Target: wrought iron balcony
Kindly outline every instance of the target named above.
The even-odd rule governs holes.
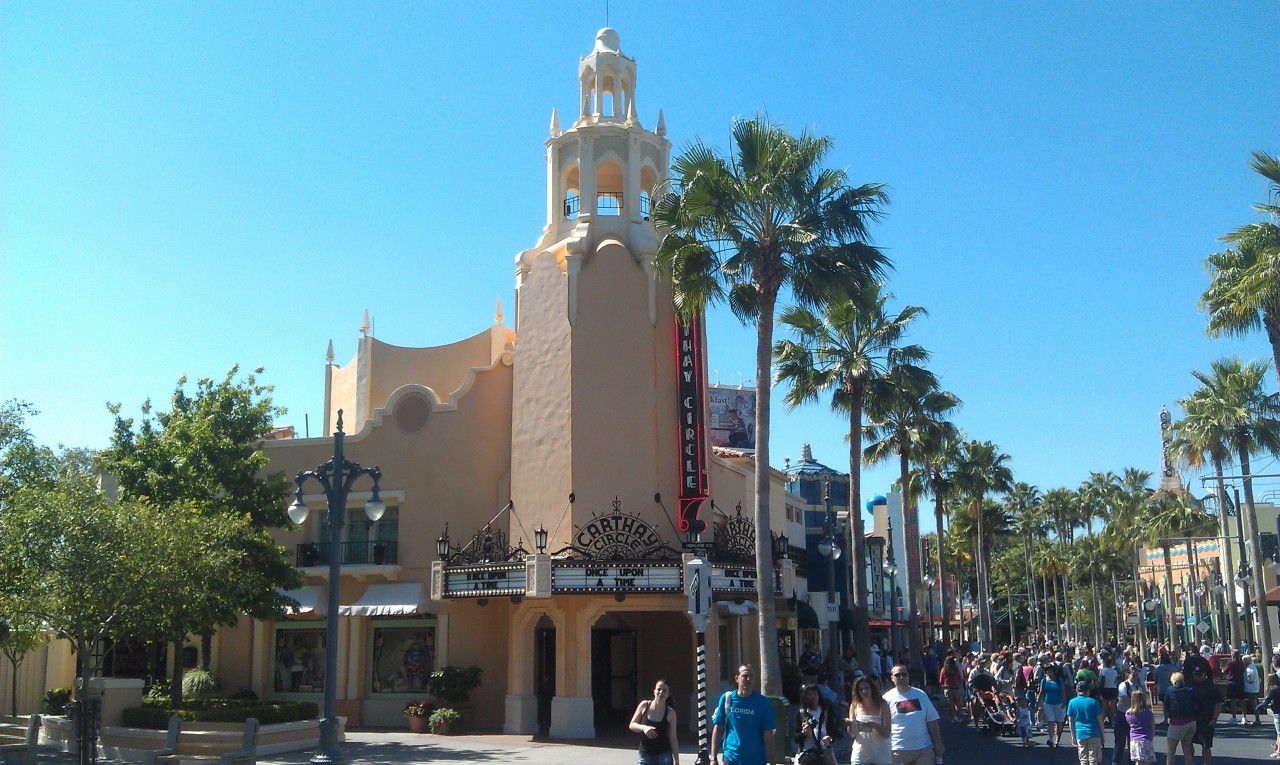
[[[398,542],[361,541],[340,543],[342,565],[396,565],[398,561]],[[296,550],[296,565],[301,568],[328,566],[331,545],[327,542],[299,543]]]

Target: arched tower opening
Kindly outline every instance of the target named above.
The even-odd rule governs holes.
[[[597,167],[597,196],[596,213],[601,216],[618,216],[622,214],[624,198],[624,176],[622,167],[619,163],[612,161],[603,161]]]

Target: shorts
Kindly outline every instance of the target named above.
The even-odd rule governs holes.
[[[1152,741],[1143,739],[1145,740],[1129,740],[1129,757],[1132,762],[1155,762],[1156,758],[1154,746]]]
[[[1054,723],[1061,723],[1065,720],[1064,712],[1064,708],[1062,704],[1043,703],[1043,709],[1045,722]]]
[[[1099,738],[1077,739],[1077,749],[1079,765],[1101,765],[1102,745],[1102,740]]]
[[[1227,690],[1226,697],[1233,700],[1244,699],[1245,697],[1245,693],[1243,683],[1231,683],[1227,685]]]
[[[1198,721],[1193,743],[1199,744],[1206,748],[1212,748],[1215,729],[1213,726],[1206,724],[1199,724]]]
[[[672,752],[665,752],[653,754],[647,754],[642,752],[638,754],[637,765],[673,765],[674,759]]]
[[[946,689],[945,693],[948,701],[955,702],[963,702],[963,689]]]
[[[1099,695],[1102,700],[1114,700],[1118,699],[1119,693],[1118,688],[1101,688],[1099,691]]]
[[[1195,721],[1187,723],[1179,724],[1169,723],[1166,738],[1170,741],[1185,741],[1190,740],[1195,736],[1197,726]]]

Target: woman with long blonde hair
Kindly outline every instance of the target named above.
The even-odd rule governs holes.
[[[1154,715],[1151,709],[1145,692],[1135,690],[1128,693],[1129,707],[1124,714],[1129,727],[1129,760],[1134,763],[1154,763],[1156,759],[1154,747]],[[1120,746],[1120,742],[1116,741],[1116,747]]]

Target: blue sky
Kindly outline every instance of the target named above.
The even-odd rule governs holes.
[[[605,22],[605,3],[68,3],[19,1],[3,5],[3,270],[0,274],[0,399],[23,398],[43,410],[31,426],[42,442],[103,447],[110,436],[109,400],[134,413],[145,397],[165,402],[178,376],[221,376],[230,365],[262,366],[289,423],[318,432],[325,346],[332,337],[340,364],[352,358],[362,310],[369,308],[378,338],[398,345],[433,345],[469,336],[490,324],[497,299],[512,307],[514,255],[537,241],[545,212],[544,142],[552,108],[576,109],[576,66]],[[808,127],[836,141],[830,164],[847,169],[853,181],[889,183],[893,202],[873,234],[897,265],[889,286],[901,301],[929,308],[912,338],[934,352],[932,367],[964,402],[957,424],[1010,454],[1016,478],[1047,488],[1078,485],[1092,470],[1158,469],[1158,411],[1191,391],[1191,375],[1220,355],[1268,356],[1263,336],[1210,342],[1196,303],[1208,280],[1201,265],[1221,234],[1249,221],[1266,187],[1246,166],[1252,149],[1280,152],[1280,40],[1275,3],[732,3],[613,2],[609,20],[638,64],[638,117],[652,128],[662,107],[676,151],[695,137],[725,149],[731,120],[763,110],[793,131]],[[818,459],[838,467],[845,453],[842,422],[820,405],[785,414],[778,406],[772,443],[776,466],[809,440]],[[752,382],[754,335],[722,311],[709,319],[712,379]],[[890,466],[867,472],[866,494],[885,491],[893,477]]]

